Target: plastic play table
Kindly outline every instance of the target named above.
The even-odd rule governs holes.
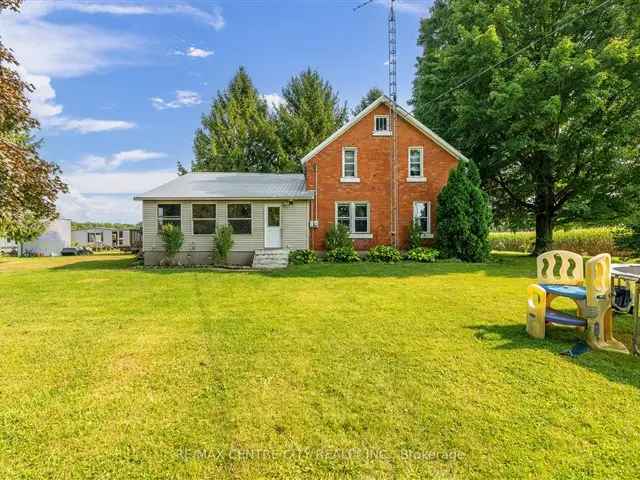
[[[639,310],[640,302],[640,264],[612,264],[611,269],[612,280],[619,279],[626,280],[635,283],[633,306],[633,310],[634,326],[632,348],[634,354],[636,355],[640,354],[640,351],[638,347],[638,339],[640,332]]]

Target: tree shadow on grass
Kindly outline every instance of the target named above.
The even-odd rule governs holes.
[[[574,329],[559,327],[548,328],[545,339],[535,339],[528,336],[525,325],[513,324],[511,325],[490,325],[472,326],[466,327],[475,331],[474,336],[480,341],[487,343],[497,343],[493,348],[499,350],[515,350],[519,349],[534,350],[546,350],[559,355],[570,348],[582,338]],[[566,356],[566,360],[598,373],[611,381],[636,387],[640,389],[640,357],[618,353],[601,351],[590,351],[582,355],[573,358]],[[615,325],[615,336],[630,349],[631,343],[631,317],[623,316]]]
[[[81,259],[74,259],[75,261],[61,265],[55,265],[51,267],[51,270],[72,270],[76,271],[85,270],[121,270],[130,268],[135,264],[135,260],[133,257],[129,258],[124,258],[120,257],[116,258],[109,258],[105,256],[105,258],[97,259],[90,257],[84,257]]]

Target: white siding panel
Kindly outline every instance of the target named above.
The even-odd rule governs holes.
[[[192,203],[214,203],[216,207],[216,226],[227,225],[227,204],[252,203],[252,233],[245,235],[234,235],[233,252],[247,252],[264,248],[264,205],[278,203],[282,206],[283,246],[292,249],[308,248],[308,201],[295,201],[290,206],[288,201],[235,201],[204,201],[192,202],[188,201],[174,202],[181,204],[181,215],[182,229],[185,236],[185,240],[181,251],[185,252],[194,251],[208,252],[213,250],[213,235],[193,235]],[[157,231],[157,203],[174,203],[166,201],[161,202],[145,200],[143,204],[143,247],[145,251],[163,251],[163,246]]]

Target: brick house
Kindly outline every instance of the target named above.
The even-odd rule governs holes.
[[[396,126],[397,135],[395,163],[392,167],[392,150],[394,145],[391,108],[391,100],[382,96],[314,149],[302,159],[307,190],[314,192],[314,197],[310,202],[310,249],[323,251],[325,236],[332,223],[344,223],[349,229],[356,249],[362,251],[379,244],[394,245],[402,249],[407,247],[409,226],[415,219],[420,221],[426,243],[434,236],[436,225],[435,217],[437,196],[447,182],[450,170],[465,156],[421,123],[402,108],[398,107]]]
[[[342,223],[349,228],[356,249],[362,251],[379,244],[394,245],[402,249],[407,247],[408,227],[415,219],[420,221],[426,243],[433,238],[436,227],[435,211],[438,194],[447,181],[450,172],[464,156],[404,110],[397,107],[396,161],[391,164],[394,141],[390,99],[382,96],[301,159],[305,174],[272,174],[221,172],[198,172],[186,174],[134,198],[142,202],[143,226],[143,253],[146,266],[160,264],[166,256],[159,232],[164,225],[170,224],[181,229],[184,235],[184,243],[176,258],[182,264],[204,264],[213,262],[213,239],[219,225],[230,225],[233,229],[234,244],[229,257],[229,262],[267,268],[286,265],[289,251],[297,249],[324,250],[325,235],[332,224]]]

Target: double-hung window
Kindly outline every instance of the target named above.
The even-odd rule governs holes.
[[[431,234],[431,206],[430,202],[413,202],[413,222],[419,225],[420,231],[423,237],[430,236]]]
[[[88,243],[103,243],[103,234],[102,232],[98,233],[94,232],[90,232],[86,235],[88,235]]]
[[[158,208],[157,212],[158,218],[158,229],[160,232],[165,225],[172,225],[180,229],[181,227],[181,204],[158,204]]]
[[[234,234],[252,234],[252,209],[250,203],[243,204],[238,204],[228,204],[227,209],[228,224],[232,227]]]
[[[342,202],[336,204],[336,223],[344,225],[348,228],[351,234],[369,234],[370,230],[370,211],[368,203],[360,202]]]
[[[194,203],[192,204],[193,232],[195,234],[211,234],[215,233],[216,223],[216,204],[206,204]]]
[[[408,153],[408,181],[424,181],[424,168],[423,151],[423,147],[410,147]]]
[[[389,115],[375,115],[374,118],[374,134],[387,134],[387,135],[391,133],[389,129]]]
[[[351,181],[358,181],[357,154],[357,148],[353,147],[344,147],[342,153],[342,176],[341,180],[346,182]]]

